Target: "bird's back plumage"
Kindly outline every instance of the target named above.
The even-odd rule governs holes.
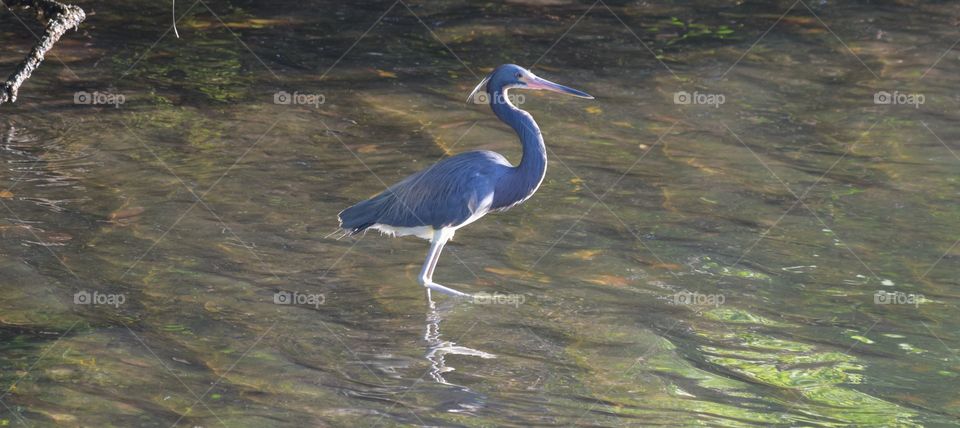
[[[498,180],[511,173],[512,166],[502,155],[489,151],[472,151],[459,154],[443,160],[402,180],[381,193],[346,209],[339,214],[340,226],[348,233],[355,234],[372,227],[385,226],[380,230],[390,229],[427,227],[437,230],[450,227],[457,227],[474,220],[493,208],[493,197]]]

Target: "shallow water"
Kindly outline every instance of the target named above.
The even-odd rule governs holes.
[[[18,104],[0,106],[0,211],[0,288],[0,425],[19,426],[774,426],[946,426],[958,423],[958,224],[958,54],[953,50],[960,6],[935,2],[575,2],[562,1],[317,3],[177,2],[179,40],[170,31],[170,4],[140,2],[76,3],[97,13],[64,40],[22,90]],[[507,61],[529,66],[539,75],[595,94],[595,102],[526,92],[522,103],[543,128],[551,164],[539,192],[522,206],[462,228],[443,254],[435,279],[463,291],[506,294],[514,304],[472,304],[439,297],[433,310],[415,280],[428,245],[414,238],[390,239],[371,232],[357,239],[333,240],[338,210],[449,154],[472,149],[496,150],[517,162],[520,146],[486,108],[462,100],[491,67]],[[0,67],[7,70],[27,51],[33,36],[10,13],[0,14]],[[125,101],[115,106],[75,104],[77,91],[121,94]],[[874,104],[877,91],[924,95],[920,105]],[[276,91],[323,96],[317,106],[274,103]],[[715,105],[676,104],[678,91],[696,94]],[[274,304],[277,293],[297,293],[302,304]],[[88,296],[102,304],[76,304]]]

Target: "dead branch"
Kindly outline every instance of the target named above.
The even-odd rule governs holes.
[[[0,84],[0,104],[16,101],[19,87],[27,80],[43,60],[45,55],[68,29],[75,28],[84,20],[86,16],[83,10],[77,6],[65,5],[53,0],[0,0],[3,5],[10,9],[16,8],[31,9],[38,21],[44,24],[45,28],[44,34],[40,37],[27,56],[16,68],[6,81]]]

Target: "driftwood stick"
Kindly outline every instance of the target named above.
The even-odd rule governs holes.
[[[0,0],[6,8],[25,8],[32,9],[36,17],[45,27],[44,33],[35,44],[25,59],[18,65],[13,73],[0,86],[0,104],[16,101],[19,88],[31,75],[43,60],[45,55],[67,30],[77,27],[85,18],[84,10],[76,6],[62,4],[54,0]]]

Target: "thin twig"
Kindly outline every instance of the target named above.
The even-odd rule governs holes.
[[[175,0],[172,0],[172,11],[173,29],[175,36],[179,39],[180,37],[176,26],[177,22],[175,10]]]

